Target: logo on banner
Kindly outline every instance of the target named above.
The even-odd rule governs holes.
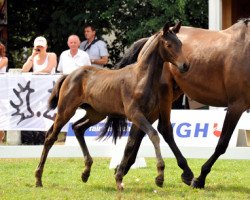
[[[219,128],[218,123],[190,123],[185,122],[181,123],[172,123],[173,130],[176,135],[180,138],[192,138],[190,137],[199,138],[207,138],[210,133],[211,136],[211,134],[217,137],[220,137],[221,132]],[[100,131],[103,127],[105,122],[101,122],[91,127],[86,130],[84,135],[87,136],[98,136]],[[70,136],[74,136],[74,132],[72,128],[72,124],[73,123],[69,124],[68,134],[66,135]],[[128,128],[126,136],[128,136],[129,132],[131,128],[131,123],[128,123]],[[210,127],[213,126],[213,129]]]
[[[15,102],[11,100],[9,102],[12,107],[17,111],[13,113],[12,112],[11,116],[20,116],[20,119],[17,124],[27,119],[34,117],[35,115],[31,107],[30,101],[30,97],[33,92],[35,95],[35,89],[31,88],[30,83],[32,82],[30,81],[29,80],[25,86],[23,86],[19,83],[17,84],[18,88],[18,89],[13,88],[13,91],[17,98],[18,98],[18,102]],[[53,116],[49,115],[50,110],[47,109],[44,113],[41,113],[39,110],[36,114],[37,117],[40,117],[41,115],[46,118],[52,120],[55,118],[55,113]],[[47,93],[51,93],[53,88],[55,84],[55,81],[53,81],[53,87],[47,91],[49,92]]]
[[[176,124],[178,123],[172,123],[172,126],[178,137],[182,138],[186,138],[195,137],[193,138],[201,137],[206,138],[210,132],[211,131],[211,127],[213,124],[213,127],[212,132],[214,136],[219,137],[220,137],[221,133],[221,131],[218,126],[218,123],[213,123],[215,124],[209,123],[191,123],[183,122],[183,123]]]

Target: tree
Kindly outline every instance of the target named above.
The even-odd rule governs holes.
[[[87,22],[92,22],[97,28],[98,34],[102,36],[111,34],[116,37],[108,46],[110,54],[110,59],[112,64],[116,63],[126,48],[133,42],[142,37],[147,37],[159,30],[167,20],[172,24],[178,19],[182,20],[184,25],[190,25],[202,27],[207,27],[208,9],[208,1],[200,0],[126,0],[119,1],[111,0],[102,1],[90,0],[83,1],[79,0],[27,0],[21,4],[19,0],[12,0],[8,2],[8,54],[10,62],[10,67],[21,67],[24,62],[25,58],[30,52],[33,45],[34,38],[39,35],[43,35],[48,39],[49,49],[54,52],[59,56],[61,52],[67,48],[67,39],[70,34],[77,34],[83,40],[83,25]]]

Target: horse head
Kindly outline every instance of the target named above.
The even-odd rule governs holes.
[[[161,39],[162,45],[159,46],[163,47],[160,49],[160,53],[162,57],[165,61],[168,61],[178,68],[182,73],[188,71],[189,67],[187,61],[183,55],[182,50],[182,44],[180,40],[178,38],[176,34],[177,33],[179,32],[181,25],[181,21],[177,22],[175,26],[171,28],[169,27],[168,23],[165,24],[163,28],[163,34]]]

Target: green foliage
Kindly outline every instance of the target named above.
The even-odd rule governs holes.
[[[167,21],[172,25],[177,19],[182,20],[184,25],[198,26],[206,28],[208,20],[208,1],[200,0],[124,0],[120,1],[110,0],[103,1],[89,0],[82,1],[78,0],[25,0],[21,5],[19,0],[8,1],[8,55],[10,62],[9,67],[21,67],[30,51],[33,45],[34,38],[39,35],[44,35],[48,40],[49,50],[54,52],[59,56],[62,51],[68,48],[66,43],[67,39],[70,34],[77,34],[83,41],[83,25],[86,23],[92,23],[96,26],[99,36],[107,35],[112,33],[116,38],[108,45],[111,61],[113,64],[117,62],[126,47],[138,39],[143,37],[147,37],[158,31]],[[29,49],[24,49],[25,46]]]

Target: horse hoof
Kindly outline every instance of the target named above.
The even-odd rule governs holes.
[[[36,182],[36,187],[43,187],[42,182]]]
[[[205,185],[205,182],[200,181],[198,178],[193,178],[192,183],[191,181],[191,186],[194,188],[203,189]]]
[[[122,183],[119,184],[118,182],[117,187],[118,192],[119,191],[123,191],[124,189],[124,184]]]
[[[165,178],[160,177],[156,177],[155,180],[155,184],[159,187],[163,187],[164,179]]]
[[[193,173],[192,172],[188,174],[183,173],[181,176],[182,182],[186,183],[185,184],[190,186],[194,177]]]
[[[82,177],[81,175],[82,181],[86,183],[88,180],[90,174],[88,173],[82,173]]]

